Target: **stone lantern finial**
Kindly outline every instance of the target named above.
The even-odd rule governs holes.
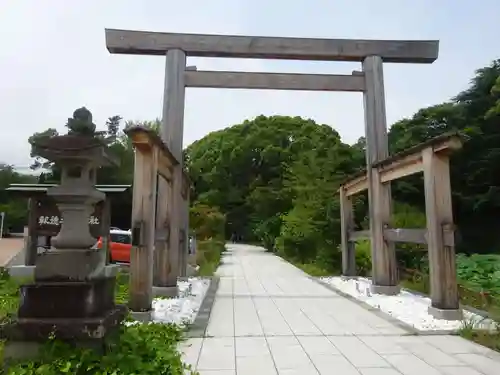
[[[93,117],[91,112],[85,107],[82,107],[75,110],[72,118],[68,118],[68,121],[66,125],[68,129],[68,134],[79,135],[84,135],[91,136],[96,134],[96,126],[93,122]]]

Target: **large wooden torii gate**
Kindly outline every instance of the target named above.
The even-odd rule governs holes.
[[[394,247],[382,239],[384,226],[391,212],[390,185],[378,183],[380,176],[373,164],[388,157],[388,147],[383,76],[383,62],[398,63],[432,63],[438,58],[439,41],[360,40],[208,35],[167,33],[106,29],[106,45],[109,53],[120,54],[164,56],[166,60],[163,115],[161,137],[179,163],[174,168],[172,189],[175,196],[180,196],[182,176],[182,150],[185,92],[185,87],[329,91],[343,91],[362,92],[364,97],[367,175],[369,198],[372,246],[373,261],[373,287],[375,292],[393,294],[399,290]],[[186,69],[186,56],[201,57],[245,58],[361,62],[363,71],[355,71],[350,75],[298,74],[198,71]],[[169,206],[171,221],[170,247],[159,250],[179,253],[179,242],[176,238],[183,210],[188,210],[186,206],[179,207],[174,199],[174,204]]]

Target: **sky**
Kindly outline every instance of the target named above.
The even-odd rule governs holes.
[[[165,61],[163,57],[145,56],[110,55],[105,46],[104,29],[108,28],[187,33],[336,38],[381,39],[440,39],[439,59],[433,64],[384,64],[387,116],[388,125],[411,115],[421,108],[446,101],[467,87],[476,69],[489,65],[492,60],[500,57],[498,46],[500,4],[499,0],[481,0],[481,4],[467,0],[358,0],[354,2],[346,0],[212,0],[208,1],[126,0],[0,0],[0,162],[22,168],[30,165],[28,136],[52,127],[64,132],[64,125],[75,109],[84,106],[91,110],[98,128],[104,129],[106,118],[118,114],[126,120],[144,121],[161,117]],[[184,147],[212,132],[260,115],[288,115],[314,119],[318,123],[330,125],[339,132],[344,142],[353,143],[364,134],[362,94],[358,93],[208,89],[188,88],[186,94],[184,133]],[[360,69],[360,63],[313,62],[235,59],[188,58],[188,65],[196,65],[199,70],[218,70],[346,74]]]

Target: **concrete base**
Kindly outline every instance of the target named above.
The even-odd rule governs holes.
[[[399,285],[391,286],[377,285],[373,285],[372,283],[371,287],[371,291],[373,294],[390,295],[388,296],[395,295],[396,295],[400,293],[401,289]]]
[[[10,276],[14,278],[25,279],[34,279],[35,275],[35,266],[21,265],[16,265],[8,268],[8,272]],[[99,277],[115,277],[121,269],[119,265],[112,264],[105,266],[102,273]]]
[[[135,320],[140,322],[145,323],[150,322],[152,319],[152,311],[139,312],[129,311],[130,316]]]
[[[167,287],[163,287],[153,286],[153,295],[156,297],[177,297],[179,292],[178,288],[177,286]]]
[[[116,277],[121,269],[121,268],[119,265],[115,264],[109,264],[105,266],[104,269],[102,277]]]
[[[104,276],[106,263],[105,258],[105,252],[99,249],[65,249],[63,250],[55,249],[40,255],[37,259],[35,271],[35,278],[39,280],[64,279],[79,280],[84,280]]]
[[[35,266],[20,265],[16,265],[8,268],[8,272],[9,274],[12,278],[29,279],[33,279],[35,274]]]
[[[186,276],[189,277],[196,276],[198,274],[199,266],[193,266],[189,264],[188,264],[186,268]]]
[[[342,274],[341,277],[342,280],[348,280],[357,279],[360,277],[356,275],[348,275]]]
[[[441,309],[431,306],[429,306],[428,311],[429,315],[430,315],[437,319],[448,320],[453,321],[462,320],[463,318],[463,313],[462,309]]]
[[[126,317],[128,310],[125,306],[117,305],[110,310],[104,312],[98,316],[91,316],[80,318],[72,316],[61,318],[41,318],[33,317],[24,318],[18,317],[0,327],[0,334],[2,338],[12,343],[16,342],[22,344],[28,342],[45,342],[50,335],[54,334],[56,338],[72,343],[84,343],[100,345],[105,338],[119,331],[120,324]],[[45,308],[50,309],[50,306]]]
[[[40,353],[40,349],[44,343],[28,341],[25,342],[21,341],[9,341],[9,340],[5,342],[3,353],[4,359],[6,363],[4,363],[4,369],[6,370],[11,361],[25,360],[30,359],[34,359],[38,357]]]

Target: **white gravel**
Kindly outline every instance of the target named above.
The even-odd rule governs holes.
[[[359,277],[355,279],[351,278],[333,277],[322,277],[320,279],[337,289],[384,312],[397,319],[421,331],[455,331],[461,328],[465,322],[469,324],[473,323],[476,328],[488,329],[494,326],[493,322],[469,311],[464,310],[464,320],[460,321],[452,321],[437,319],[427,313],[431,302],[430,298],[422,296],[403,290],[397,295],[393,296],[380,295],[371,293],[371,280]]]
[[[173,323],[181,325],[187,325],[193,323],[200,308],[202,302],[210,284],[210,279],[194,277],[190,277],[187,281],[178,281],[179,294],[177,298],[154,298],[153,303],[153,310],[151,316],[152,322],[161,323]],[[140,322],[128,322],[128,324],[136,324]]]

